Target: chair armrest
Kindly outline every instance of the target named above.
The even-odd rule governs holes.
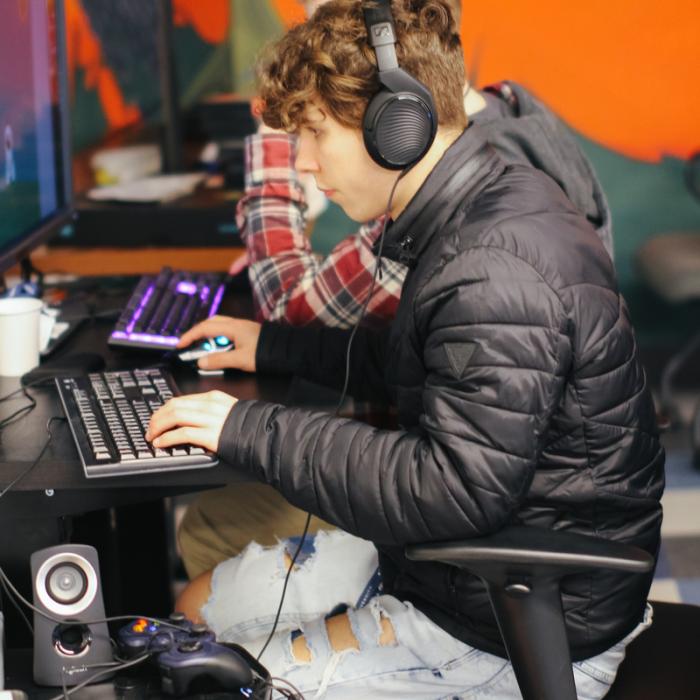
[[[580,534],[521,526],[511,526],[489,536],[467,540],[414,545],[407,546],[406,552],[407,558],[418,561],[438,561],[467,569],[480,576],[488,577],[489,572],[493,573],[517,570],[525,574],[535,575],[562,576],[594,569],[605,569],[636,573],[646,573],[654,567],[654,558],[647,552],[633,546]]]

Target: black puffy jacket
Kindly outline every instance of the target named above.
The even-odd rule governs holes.
[[[479,648],[504,655],[485,589],[476,578],[443,564],[409,562],[403,555],[405,544],[480,536],[512,522],[595,535],[636,545],[656,555],[659,543],[664,454],[658,439],[653,405],[624,302],[618,292],[611,261],[593,230],[549,177],[529,167],[504,164],[473,125],[453,144],[386,235],[384,252],[410,266],[395,321],[382,333],[359,329],[352,348],[350,390],[356,397],[389,400],[396,406],[401,430],[387,431],[323,413],[246,400],[231,409],[218,448],[224,460],[275,486],[292,503],[377,544],[386,592],[416,605],[452,635]],[[651,576],[600,574],[569,577],[563,585],[566,619],[574,660],[589,657],[616,643],[641,619]],[[342,385],[349,331],[329,328],[299,328],[264,323],[257,352],[258,371],[291,372],[336,386]]]

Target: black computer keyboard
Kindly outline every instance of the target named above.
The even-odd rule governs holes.
[[[179,394],[173,378],[164,369],[144,369],[139,370],[97,373],[55,380],[63,407],[87,477],[102,477],[209,467],[217,464],[217,457],[201,448],[187,445],[158,450],[144,439],[152,413],[171,397]]]
[[[109,338],[110,345],[166,350],[176,346],[182,333],[195,324],[215,314],[219,308],[225,288],[226,276],[221,273],[196,273],[164,267],[158,275],[144,275],[139,281]]]

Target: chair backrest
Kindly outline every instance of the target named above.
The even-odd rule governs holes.
[[[700,696],[700,607],[694,605],[659,602],[651,602],[654,609],[653,625],[628,646],[625,660],[620,666],[616,680],[605,700],[658,700],[662,698],[670,700],[697,700]]]

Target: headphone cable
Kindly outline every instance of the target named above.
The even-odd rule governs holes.
[[[353,328],[349,338],[346,353],[344,385],[342,389],[340,398],[333,415],[338,416],[345,399],[349,385],[350,373],[350,361],[351,349],[354,338],[363,320],[372,297],[381,266],[382,254],[386,230],[389,221],[391,208],[395,192],[399,182],[411,168],[407,166],[399,175],[393,185],[389,196],[379,239],[379,247],[371,284],[361,309],[360,315]],[[304,529],[288,568],[272,628],[261,650],[255,660],[259,661],[262,655],[267,648],[275,633],[281,613],[289,580],[296,561],[303,547],[309,528],[312,515],[308,512]]]

